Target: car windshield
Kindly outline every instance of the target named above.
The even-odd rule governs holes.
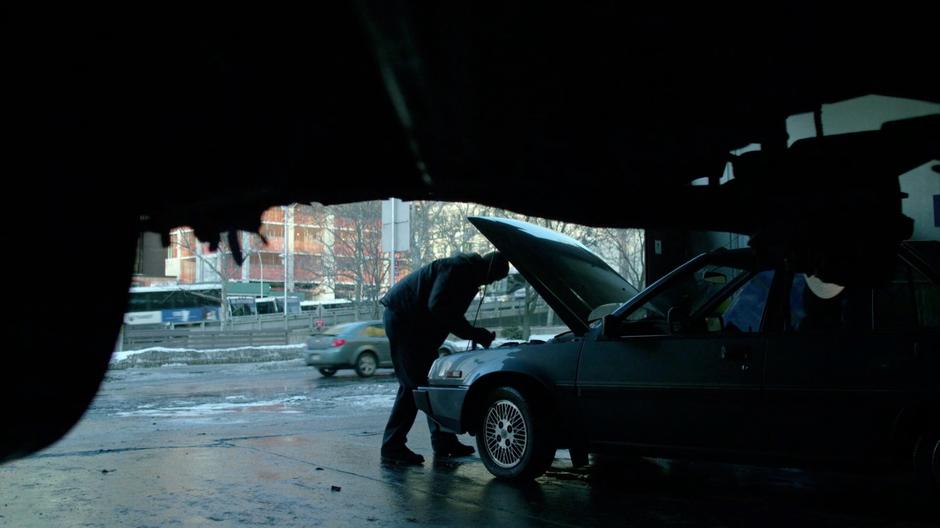
[[[695,314],[710,300],[727,288],[734,287],[748,271],[744,266],[705,262],[700,266],[675,277],[650,299],[635,309],[627,316],[626,321],[656,320],[665,320],[666,316],[671,308],[677,308],[688,314]]]

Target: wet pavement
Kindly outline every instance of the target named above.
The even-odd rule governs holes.
[[[419,418],[408,445],[429,459],[422,467],[382,466],[378,457],[381,433],[397,387],[388,370],[366,381],[347,371],[327,379],[296,361],[278,363],[163,367],[112,371],[87,416],[65,439],[35,456],[0,466],[0,526],[482,526],[937,526],[937,520],[902,477],[866,477],[836,473],[657,460],[619,460],[594,458],[590,467],[574,470],[562,450],[549,474],[528,485],[514,486],[493,479],[476,456],[459,459],[433,459],[425,422]]]

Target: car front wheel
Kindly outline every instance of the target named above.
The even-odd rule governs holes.
[[[334,375],[338,369],[329,367],[318,368],[319,373],[324,377],[330,377]]]
[[[500,387],[491,392],[484,407],[476,436],[478,451],[488,471],[498,478],[513,481],[524,481],[533,479],[543,474],[547,470],[554,458],[555,448],[553,442],[549,417],[543,406],[533,398],[527,398],[523,393],[512,387]]]

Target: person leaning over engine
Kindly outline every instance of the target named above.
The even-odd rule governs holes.
[[[396,398],[384,433],[381,455],[383,461],[408,464],[422,464],[424,457],[406,447],[407,435],[415,421],[417,410],[412,391],[421,385],[427,385],[429,368],[438,356],[438,349],[450,333],[489,348],[496,334],[470,324],[464,316],[480,287],[506,277],[509,270],[508,260],[500,252],[492,252],[482,256],[476,253],[462,254],[436,260],[411,273],[392,288],[380,301],[386,307],[384,318],[386,333],[390,342],[390,352],[399,386]],[[429,416],[428,421],[434,454],[445,456],[466,456],[474,453],[474,448],[460,443],[455,434],[443,432]]]

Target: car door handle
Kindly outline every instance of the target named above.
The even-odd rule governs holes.
[[[751,352],[751,348],[748,346],[735,346],[721,345],[721,359],[734,362],[746,362],[750,360]]]

